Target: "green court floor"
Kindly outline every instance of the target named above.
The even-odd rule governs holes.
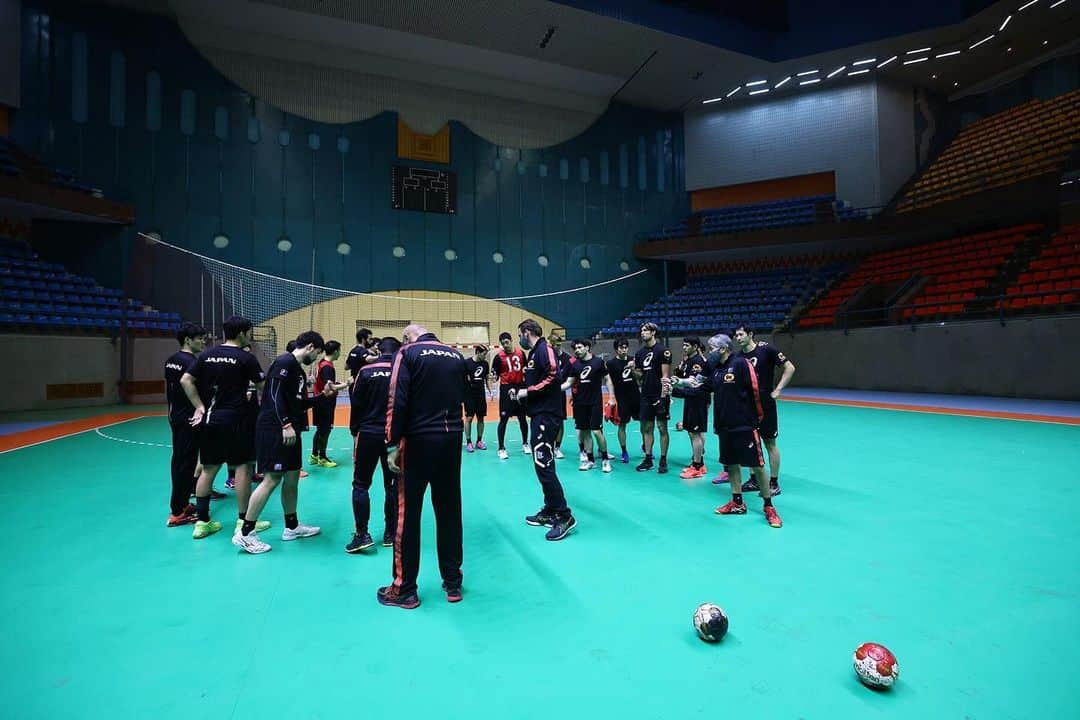
[[[718,517],[711,512],[730,495],[707,482],[689,485],[676,476],[689,451],[685,436],[673,436],[671,475],[641,474],[618,462],[612,475],[577,472],[576,445],[568,437],[560,470],[580,527],[566,542],[549,543],[522,519],[541,505],[530,462],[514,439],[510,461],[499,462],[493,450],[463,457],[466,601],[449,606],[441,591],[428,506],[420,582],[421,607],[412,613],[376,604],[375,589],[390,580],[391,552],[351,557],[342,551],[351,534],[349,437],[336,429],[330,444],[342,467],[316,470],[301,484],[300,519],[324,530],[317,538],[282,544],[278,499],[270,501],[272,553],[243,556],[228,542],[236,508],[230,498],[213,505],[227,531],[195,543],[188,527],[167,529],[169,435],[164,418],[140,419],[107,428],[92,432],[0,455],[0,497],[6,520],[0,540],[1,608],[7,632],[0,653],[3,718],[552,718],[1056,718],[1080,717],[1074,674],[1080,665],[1080,428],[1070,426],[789,403],[781,406],[784,493],[775,501],[786,525],[770,530],[752,497],[747,517]],[[851,652],[863,641],[883,642],[899,657],[901,677],[893,691],[878,694],[860,686],[851,668]],[[727,609],[732,629],[719,646],[700,642],[690,626],[693,609],[707,600]],[[710,436],[708,460],[715,471],[715,440]]]

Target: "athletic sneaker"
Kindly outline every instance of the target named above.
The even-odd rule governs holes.
[[[324,457],[319,459],[319,463],[322,467],[329,468],[334,468],[338,467],[338,463],[326,457]]]
[[[602,462],[602,472],[607,473],[612,472],[612,467],[610,459],[604,459]]]
[[[506,449],[500,448],[497,453],[499,459],[504,460],[508,459],[509,455]]]
[[[549,541],[558,541],[564,539],[576,526],[576,519],[571,515],[564,518],[556,518],[553,523],[550,530],[546,533],[545,538]]]
[[[543,508],[534,515],[526,516],[525,520],[528,525],[535,526],[551,526],[555,520],[555,514]]]
[[[523,444],[522,449],[523,454],[531,454],[532,450],[529,444]]]
[[[444,582],[442,586],[447,597],[447,602],[454,603],[460,602],[463,598],[461,586],[451,586]]]
[[[298,524],[296,528],[291,529],[286,527],[283,531],[282,536],[282,541],[287,541],[314,536],[320,533],[321,528],[316,526],[306,526],[302,524]]]
[[[255,531],[265,531],[271,527],[271,521],[267,520],[257,520],[256,522]],[[242,529],[243,521],[238,518],[235,527],[235,532],[240,532]]]
[[[755,476],[751,475],[749,479],[742,484],[741,488],[744,493],[752,492],[756,492],[760,490],[757,480]]]
[[[636,471],[641,472],[652,470],[654,466],[652,458],[647,457],[642,460],[642,462],[636,467]]]
[[[659,474],[666,474],[669,470],[668,465],[666,459],[662,458],[659,463],[657,470]]]
[[[595,462],[587,460],[587,459],[583,460],[579,466],[579,471],[587,471],[591,470],[595,468]]]
[[[177,515],[169,514],[167,521],[167,527],[175,527],[195,523],[198,518],[192,516],[183,511],[182,511]]]
[[[309,473],[301,469],[299,472],[299,478],[301,479],[305,478],[309,476]]]
[[[369,533],[359,534],[355,532],[352,539],[345,548],[346,553],[356,554],[375,546],[374,541]]]
[[[556,449],[554,455],[555,459],[563,459],[565,458],[565,454],[563,453],[561,449]]]
[[[193,539],[202,539],[221,530],[223,525],[218,521],[211,520],[209,521],[196,521],[192,535]]]
[[[696,468],[691,464],[680,473],[680,477],[684,479],[694,479],[704,477],[707,473],[707,468],[703,466]]]
[[[228,477],[225,483],[225,487],[228,489],[235,489],[235,477]]]
[[[584,451],[580,451],[579,454],[579,461],[580,463],[584,463],[588,461],[588,459],[587,455]]]
[[[628,452],[624,450],[621,454],[621,462],[625,464],[629,462],[630,458]]]
[[[721,471],[712,481],[712,484],[718,485],[730,482],[729,481],[729,473],[725,471]]]
[[[471,453],[475,452],[475,448],[472,442],[468,442],[466,445],[466,452]]]
[[[772,482],[770,479],[770,485],[771,495],[774,496],[781,494],[781,489],[778,482]]]
[[[748,513],[745,503],[737,503],[733,500],[726,504],[715,509],[715,514],[727,515],[736,514],[740,515]]]
[[[478,440],[475,445],[476,450],[482,450],[480,451],[486,450],[488,449],[486,445],[482,440]]]
[[[316,466],[321,466],[321,462],[320,458],[313,454],[309,458],[309,465]]]
[[[377,592],[377,599],[379,603],[388,606],[397,607],[410,610],[419,607],[420,601],[416,593],[402,594],[392,586],[385,586],[379,588]]]
[[[774,506],[768,506],[764,508],[764,513],[768,522],[772,528],[782,528],[782,522]]]
[[[236,532],[232,538],[233,545],[250,554],[260,554],[270,551],[272,547],[258,538],[257,532],[252,532],[246,535]]]
[[[383,547],[392,547],[394,543],[394,534],[392,531],[388,531],[383,534],[382,543]]]

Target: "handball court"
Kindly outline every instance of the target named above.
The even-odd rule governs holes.
[[[497,460],[494,422],[484,432],[489,451],[463,455],[465,602],[449,606],[441,592],[428,504],[419,591],[423,605],[412,613],[376,604],[375,589],[390,580],[391,549],[353,557],[342,552],[352,533],[350,440],[344,405],[329,445],[336,469],[314,468],[301,484],[300,519],[323,529],[316,538],[283,544],[278,499],[267,505],[272,553],[242,555],[229,542],[236,507],[231,496],[212,505],[225,531],[193,542],[190,527],[166,528],[170,431],[159,407],[96,408],[0,416],[0,491],[9,521],[0,543],[1,609],[7,621],[0,686],[22,717],[393,717],[547,717],[561,715],[637,718],[764,717],[1032,718],[1069,716],[1077,697],[1070,673],[1079,663],[1080,515],[1080,403],[791,389],[780,404],[783,494],[775,501],[785,527],[770,530],[753,495],[747,516],[719,517],[712,510],[730,498],[728,487],[677,478],[690,453],[686,435],[672,431],[671,474],[635,473],[641,434],[630,427],[631,465],[615,462],[614,473],[580,472],[571,421],[559,470],[579,526],[568,542],[549,543],[522,519],[541,505],[539,488],[513,422],[507,432],[510,460]],[[900,681],[888,694],[863,689],[851,669],[851,652],[866,640],[885,644],[899,659]],[[731,629],[718,646],[702,643],[691,626],[692,612],[703,601],[724,607]],[[711,478],[717,470],[715,436],[709,435],[706,458]],[[372,504],[378,509],[383,493],[376,477]],[[617,453],[616,430],[607,424],[606,438]],[[383,532],[376,510],[370,530]]]

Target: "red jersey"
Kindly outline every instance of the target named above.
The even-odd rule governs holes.
[[[493,363],[493,371],[498,374],[500,382],[505,385],[524,385],[525,378],[524,374],[525,356],[522,350],[516,349],[509,356],[501,349],[497,354]]]
[[[322,392],[328,384],[336,381],[336,371],[333,363],[329,360],[323,359],[318,363],[314,380],[313,393],[315,397],[320,397]],[[338,395],[335,390],[334,396]]]

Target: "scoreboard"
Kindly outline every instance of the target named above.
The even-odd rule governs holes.
[[[394,166],[392,176],[392,207],[397,210],[406,210],[447,214],[456,214],[456,173],[439,170]]]

